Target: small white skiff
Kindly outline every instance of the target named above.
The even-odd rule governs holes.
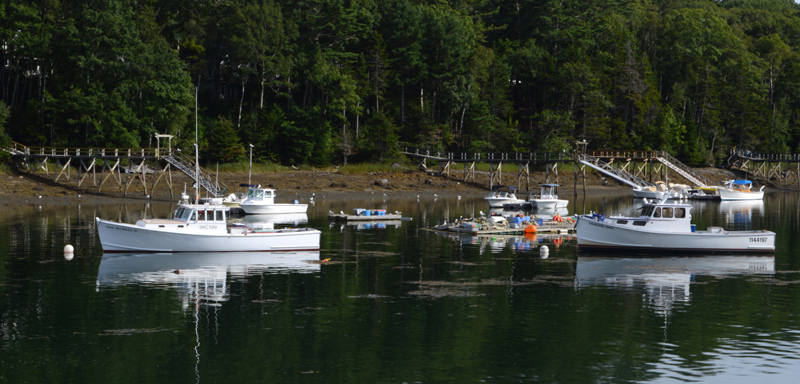
[[[692,251],[715,252],[775,252],[775,233],[766,230],[727,231],[719,227],[709,227],[704,231],[696,231],[691,221],[691,213],[692,205],[667,203],[663,200],[657,203],[645,203],[640,217],[610,217],[606,218],[601,215],[580,216],[575,227],[578,246],[585,250],[623,250],[646,251]]]
[[[260,230],[254,230],[245,225],[231,227],[227,226],[226,218],[230,208],[220,204],[194,204],[180,203],[171,219],[142,219],[133,224],[119,223],[96,218],[97,230],[104,252],[226,252],[315,251],[320,249],[320,230],[308,228],[295,228]]]

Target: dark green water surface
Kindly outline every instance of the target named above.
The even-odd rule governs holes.
[[[794,382],[800,374],[800,231],[800,194],[773,192],[758,203],[693,202],[693,220],[700,229],[713,225],[731,229],[768,229],[778,233],[775,255],[587,254],[578,250],[570,235],[486,238],[447,236],[427,229],[446,220],[490,210],[481,199],[381,199],[331,202],[318,194],[304,225],[322,229],[321,251],[298,254],[103,255],[95,230],[94,216],[131,223],[141,217],[166,217],[176,205],[168,203],[132,203],[127,205],[5,206],[0,211],[0,383],[519,383],[779,383]],[[351,211],[354,207],[399,210],[414,220],[378,225],[345,225],[327,222],[327,212]],[[628,195],[571,201],[569,211],[631,214],[641,204]],[[69,243],[77,249],[73,260],[65,260],[62,248]],[[549,248],[548,258],[540,255],[541,245]]]

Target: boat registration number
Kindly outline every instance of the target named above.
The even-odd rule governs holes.
[[[200,230],[213,230],[217,229],[217,225],[200,225],[198,226]]]
[[[752,243],[766,243],[768,242],[768,238],[766,237],[749,237],[749,242]]]

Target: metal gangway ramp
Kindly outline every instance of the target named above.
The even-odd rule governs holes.
[[[693,183],[698,187],[707,187],[713,183],[711,180],[695,171],[664,151],[654,151],[654,158],[674,171],[682,176],[689,181]]]
[[[196,177],[195,172],[195,164],[187,157],[174,152],[170,154],[160,157],[195,181],[199,182],[199,186],[207,190],[209,194],[215,197],[222,197],[226,191],[226,186],[218,181],[212,182],[213,179],[210,173],[201,167],[199,167],[200,171],[199,177]]]
[[[640,187],[644,187],[655,186],[655,184],[635,176],[621,169],[614,168],[611,164],[603,161],[598,158],[586,154],[580,153],[578,155],[578,162],[596,170],[620,182],[635,188]]]

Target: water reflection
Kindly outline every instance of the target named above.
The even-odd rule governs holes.
[[[742,230],[747,229],[751,229],[751,226],[754,213],[763,217],[764,208],[764,204],[763,200],[747,200],[743,201],[720,201],[720,212],[729,229],[738,229]]]
[[[552,234],[534,234],[530,233],[523,235],[504,235],[500,234],[486,235],[480,235],[476,236],[465,234],[443,231],[435,231],[440,235],[451,238],[463,245],[479,246],[480,254],[487,252],[494,253],[500,253],[507,249],[517,252],[537,251],[541,246],[546,244],[551,247],[557,250],[561,247],[574,242],[574,237],[570,235]]]
[[[688,302],[690,298],[690,285],[698,275],[713,276],[740,274],[766,274],[773,275],[775,271],[775,256],[714,255],[714,256],[682,257],[609,257],[579,256],[576,269],[576,288],[598,285],[614,287],[643,287],[649,301],[660,315],[669,315],[674,302]]]
[[[97,288],[127,285],[137,285],[160,286],[177,289],[180,293],[184,308],[188,308],[190,303],[197,300],[206,305],[216,305],[228,300],[230,280],[236,280],[263,273],[307,273],[318,272],[320,268],[318,250],[305,252],[273,252],[269,253],[251,252],[209,253],[173,253],[144,254],[128,253],[118,254],[106,253],[102,257],[98,272]]]

